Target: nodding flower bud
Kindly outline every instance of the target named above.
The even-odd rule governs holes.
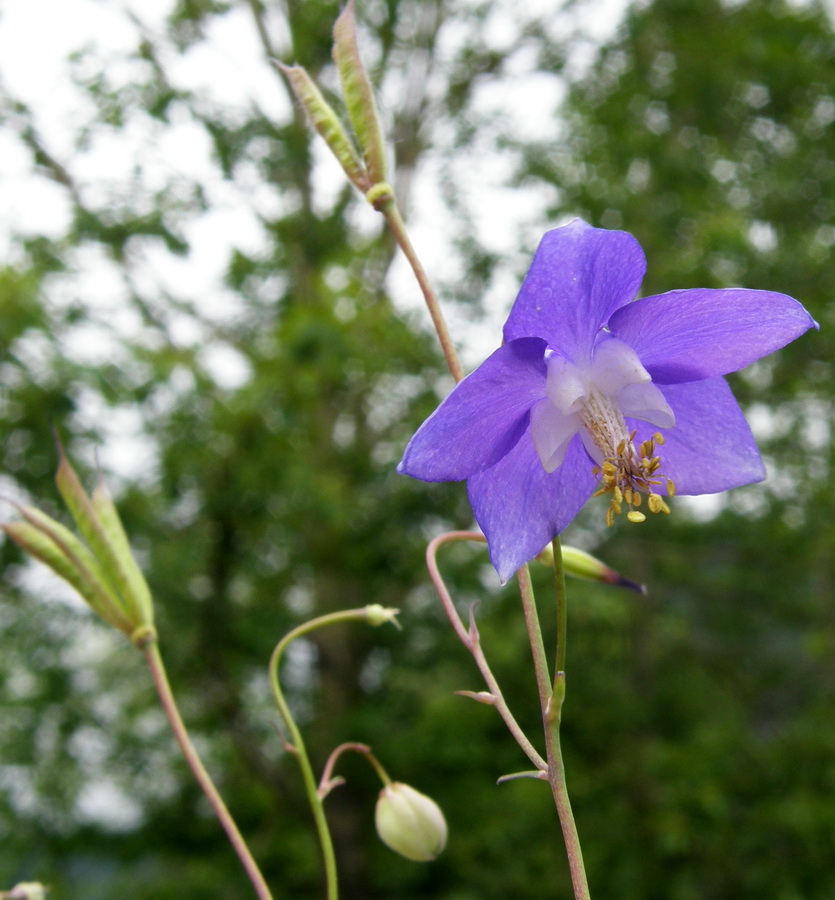
[[[403,783],[392,782],[381,790],[376,806],[375,821],[377,832],[383,842],[393,850],[410,860],[424,862],[434,860],[444,849],[447,839],[447,825],[442,811],[432,799]]]
[[[582,579],[609,584],[626,588],[642,594],[646,594],[646,587],[625,577],[589,553],[574,547],[564,545],[561,547],[563,566],[566,574]],[[554,562],[553,545],[549,543],[535,559],[553,568]]]
[[[0,892],[0,900],[44,900],[47,888],[39,882],[22,882],[15,885],[9,892]]]

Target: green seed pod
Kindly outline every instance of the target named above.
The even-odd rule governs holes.
[[[440,808],[432,799],[403,783],[393,782],[382,788],[377,802],[375,816],[376,829],[382,841],[393,850],[410,860],[424,862],[434,860],[444,849],[447,839],[447,824]]]
[[[349,116],[360,147],[371,182],[369,186],[386,181],[386,160],[384,139],[373,89],[362,61],[359,50],[353,0],[349,1],[336,22],[333,31],[334,41],[333,56],[338,69]]]
[[[79,530],[101,566],[112,589],[121,600],[127,614],[135,626],[153,624],[153,615],[150,593],[143,577],[134,559],[115,506],[101,483],[97,487],[92,498],[87,494],[76,473],[61,449],[60,463],[56,476],[56,483],[74,519]]]
[[[130,609],[132,617],[147,625],[153,625],[153,604],[150,590],[142,572],[135,559],[119,515],[110,495],[103,482],[99,480],[91,495],[92,507],[107,543],[112,549],[112,555],[118,566],[119,589]]]
[[[286,76],[297,99],[315,130],[323,137],[350,180],[359,190],[366,192],[373,183],[368,174],[351,139],[334,110],[327,102],[305,69],[299,66],[290,67],[277,63],[278,67]]]
[[[20,512],[26,520],[10,523],[2,527],[5,533],[25,551],[48,566],[60,577],[72,586],[93,609],[113,626],[129,635],[134,626],[118,598],[109,586],[104,572],[86,546],[71,531],[33,507],[21,507]]]

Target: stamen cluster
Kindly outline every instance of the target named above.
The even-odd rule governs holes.
[[[598,479],[600,486],[593,496],[611,494],[610,503],[606,516],[607,525],[612,526],[616,515],[621,514],[623,503],[628,507],[627,520],[636,523],[645,521],[646,515],[638,509],[642,504],[642,494],[647,494],[647,506],[650,512],[670,514],[670,508],[663,498],[652,489],[666,483],[667,494],[671,499],[675,494],[675,485],[671,478],[657,474],[661,464],[661,458],[655,453],[656,447],[664,444],[664,436],[657,432],[652,439],[642,441],[636,451],[634,440],[637,432],[633,430],[628,437],[619,441],[614,455],[606,457],[602,466],[595,465],[592,471]]]

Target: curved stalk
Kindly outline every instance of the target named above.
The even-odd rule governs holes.
[[[192,742],[178,709],[161,656],[155,634],[150,632],[137,643],[143,651],[163,708],[179,745],[194,775],[204,792],[238,856],[260,900],[272,900],[272,895],[262,874],[236,824],[205,768]]]
[[[293,629],[277,644],[271,656],[269,667],[269,677],[274,700],[290,736],[290,748],[295,756],[301,770],[305,789],[314,818],[324,862],[328,900],[338,900],[338,876],[332,839],[324,810],[323,803],[301,733],[292,716],[281,689],[278,674],[280,661],[286,647],[294,640],[322,627],[345,621],[369,620],[367,608],[336,612],[318,617]]]
[[[566,785],[565,768],[561,752],[560,731],[562,706],[565,698],[565,674],[567,610],[565,586],[565,576],[559,537],[553,540],[557,625],[556,668],[553,685],[548,702],[542,707],[548,760],[548,777],[559,818],[569,864],[575,900],[591,900],[583,861],[582,851]]]
[[[437,561],[437,550],[444,544],[455,540],[487,541],[481,532],[457,531],[440,535],[431,541],[427,548],[426,559],[430,576],[449,619],[459,639],[473,657],[489,690],[489,703],[494,706],[514,738],[529,759],[540,772],[547,771],[547,763],[533,746],[511,712],[496,679],[491,670],[482,649],[477,629],[471,614],[471,622],[469,631],[464,625],[456,609],[440,573]]]

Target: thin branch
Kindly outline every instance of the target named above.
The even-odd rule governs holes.
[[[547,770],[547,763],[533,746],[512,714],[484,655],[472,613],[469,630],[465,627],[456,609],[439,570],[436,557],[438,548],[449,542],[461,540],[485,542],[485,538],[480,532],[458,531],[443,534],[432,540],[427,548],[426,555],[427,566],[434,585],[457,636],[473,657],[491,694],[491,703],[496,709],[520,747],[537,769],[543,771]]]

